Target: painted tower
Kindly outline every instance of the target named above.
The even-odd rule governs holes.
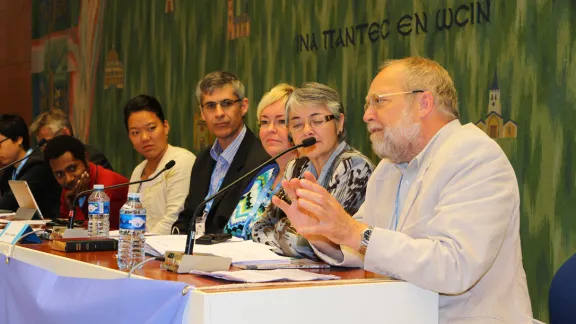
[[[489,114],[492,112],[498,113],[497,114],[502,116],[502,112],[500,96],[500,90],[498,86],[497,72],[495,72],[493,82],[491,88],[489,92],[489,104],[487,114]]]

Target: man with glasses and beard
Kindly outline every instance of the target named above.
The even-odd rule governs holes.
[[[517,180],[514,171],[502,149],[474,124],[461,125],[458,119],[457,95],[453,82],[446,70],[434,61],[418,57],[410,57],[405,59],[386,61],[370,87],[365,106],[364,120],[367,124],[374,151],[383,158],[369,180],[364,203],[353,217],[349,216],[332,195],[316,183],[316,179],[309,173],[302,179],[284,180],[282,184],[292,204],[273,196],[273,202],[284,211],[299,234],[307,238],[320,258],[333,265],[357,267],[412,283],[422,288],[439,293],[439,323],[531,323],[532,312],[522,260],[519,231],[519,196]]]
[[[183,209],[173,227],[173,231],[184,233],[188,232],[191,218],[196,216],[197,222],[196,230],[198,234],[209,233],[221,233],[226,225],[241,197],[244,189],[251,180],[251,176],[246,178],[221,196],[207,203],[198,216],[193,214],[199,204],[205,199],[257,167],[269,158],[260,141],[245,125],[244,118],[249,108],[248,98],[245,97],[245,87],[237,77],[231,73],[217,71],[207,75],[198,84],[196,90],[196,97],[200,107],[202,119],[205,120],[209,131],[215,135],[216,139],[212,146],[198,154],[191,173],[190,189]]]

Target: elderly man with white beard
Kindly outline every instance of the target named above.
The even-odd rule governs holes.
[[[500,147],[474,124],[461,125],[458,119],[457,93],[448,72],[435,61],[419,57],[410,57],[405,59],[386,61],[370,87],[365,106],[364,120],[367,124],[374,151],[383,158],[369,180],[364,204],[351,218],[332,196],[318,184],[311,174],[305,174],[305,179],[283,180],[283,184],[291,204],[274,197],[272,201],[284,211],[298,232],[309,240],[318,256],[332,265],[357,267],[406,281],[440,294],[439,323],[531,323],[532,313],[522,259],[519,232],[519,192],[514,170]]]

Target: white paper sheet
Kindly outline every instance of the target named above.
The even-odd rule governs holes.
[[[244,241],[234,237],[229,241],[222,243],[210,245],[206,245],[194,244],[194,252],[199,253],[206,253],[226,257],[232,257],[232,264],[240,264],[245,262],[266,261],[277,261],[290,260],[290,258],[278,255],[270,250],[269,246],[251,241]],[[163,255],[167,251],[178,251],[183,252],[185,248],[186,236],[182,235],[167,235],[165,236],[151,236],[146,238],[146,243],[145,252],[158,256]]]
[[[51,221],[49,220],[12,220],[0,219],[0,224],[12,222],[16,223],[20,223],[32,225],[43,225]]]
[[[120,236],[119,231],[120,230],[113,230],[109,232],[109,237],[112,238],[118,238]],[[147,232],[146,234],[145,232],[145,236],[153,236],[157,234]]]
[[[254,270],[232,271],[225,271],[209,272],[197,271],[195,270],[191,272],[192,274],[203,275],[226,280],[241,282],[256,283],[278,281],[302,281],[325,280],[331,280],[340,279],[340,276],[314,273],[296,269],[278,269],[276,270]]]

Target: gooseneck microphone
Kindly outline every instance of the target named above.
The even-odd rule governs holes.
[[[173,160],[172,160],[165,164],[164,168],[157,173],[157,174],[152,177],[145,180],[142,180],[114,185],[102,188],[103,190],[112,189],[128,186],[130,185],[143,183],[154,180],[164,172],[172,168],[177,163]],[[96,189],[88,189],[77,194],[74,198],[71,211],[71,215],[68,228],[73,229],[74,227],[74,221],[76,212],[76,208],[79,198],[87,195],[93,192]]]
[[[242,180],[252,175],[257,172],[263,167],[287,153],[302,147],[308,147],[313,145],[316,143],[316,139],[314,137],[310,137],[303,140],[302,143],[285,150],[284,151],[269,159],[260,165],[236,180],[221,190],[202,201],[195,210],[190,221],[186,241],[185,254],[192,254],[195,237],[196,216],[208,202],[222,195],[223,194]]]
[[[36,151],[44,145],[45,145],[47,141],[45,139],[41,139],[36,146],[30,153],[30,154],[25,155],[23,158],[13,162],[1,168],[0,167],[0,172],[26,159],[32,155]]]

